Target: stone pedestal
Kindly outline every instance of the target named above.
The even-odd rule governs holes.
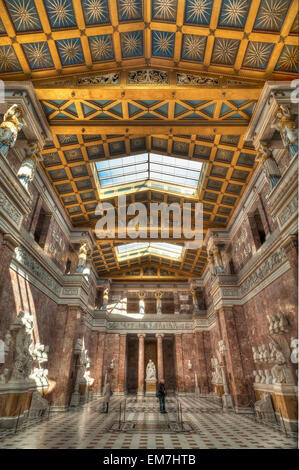
[[[157,383],[156,381],[146,381],[146,385],[145,388],[146,395],[156,395]]]
[[[270,393],[272,400],[273,407],[277,418],[277,420],[283,420],[283,425],[287,431],[298,432],[298,387],[294,385],[282,384],[263,384],[255,383],[254,386],[256,401],[259,401],[265,392]]]

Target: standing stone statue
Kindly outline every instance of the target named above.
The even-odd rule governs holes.
[[[270,184],[272,190],[276,185],[281,177],[279,169],[270,149],[266,143],[261,143],[258,149],[258,154],[256,158],[257,161],[262,163],[265,175]]]
[[[150,359],[147,365],[146,370],[146,382],[153,382],[157,381],[156,368],[154,362]]]
[[[78,265],[76,271],[77,272],[82,273],[86,265],[87,257],[87,245],[86,243],[82,243],[79,250],[79,256]]]
[[[298,152],[298,130],[297,125],[294,119],[291,114],[290,109],[285,105],[280,105],[280,106],[276,114],[275,120],[272,126],[280,132],[283,143],[285,147],[289,147],[291,154],[294,155]]]
[[[41,158],[40,151],[41,149],[38,142],[30,142],[26,150],[26,155],[24,159],[18,172],[18,177],[25,188],[28,190],[29,183],[33,181],[37,164]]]
[[[14,103],[7,111],[4,116],[3,121],[0,125],[0,151],[5,157],[7,154],[9,149],[14,146],[19,132],[25,124],[23,118],[23,112],[20,106]]]

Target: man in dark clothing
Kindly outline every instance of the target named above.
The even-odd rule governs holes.
[[[159,398],[160,408],[160,412],[163,413],[167,413],[165,409],[165,398],[166,392],[163,378],[158,384],[157,389],[157,397]]]

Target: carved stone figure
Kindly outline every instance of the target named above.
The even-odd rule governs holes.
[[[267,317],[269,325],[269,330],[270,334],[281,334],[286,333],[289,329],[289,323],[287,318],[283,312],[279,311],[278,313]]]
[[[48,357],[49,347],[39,343],[36,343],[33,351],[32,352],[32,356],[34,361],[38,362],[38,364],[42,364],[43,363],[48,362]]]
[[[288,332],[289,328],[289,323],[287,318],[280,310],[277,315],[279,323],[278,324],[278,333],[284,333]]]
[[[217,272],[215,264],[213,255],[212,254],[208,254],[208,264],[212,279],[216,276]]]
[[[23,112],[20,106],[14,103],[7,111],[4,116],[3,121],[0,125],[0,150],[3,155],[6,156],[8,152],[8,150],[14,146],[19,132],[25,124],[23,118]]]
[[[223,377],[220,362],[218,358],[214,357],[211,360],[213,370],[214,368],[215,370],[214,379],[214,383],[219,384],[223,384]]]
[[[78,261],[78,265],[76,271],[77,272],[82,273],[86,265],[87,257],[87,245],[86,243],[82,243],[79,250]]]
[[[9,371],[6,367],[1,375],[0,373],[0,384],[5,384],[6,382],[6,377],[8,374]]]
[[[288,366],[289,353],[283,351],[283,349],[275,340],[272,344],[272,348],[271,357],[274,358],[275,366],[271,369],[271,373],[273,377],[273,383],[282,384],[280,383],[294,384],[294,378],[291,370]]]
[[[254,380],[255,383],[260,383],[261,377],[259,375],[258,371],[254,370],[253,372]]]
[[[259,363],[260,361],[260,355],[257,349],[257,347],[253,346],[252,345],[253,359],[255,363]]]
[[[25,149],[26,155],[17,174],[20,180],[24,187],[28,190],[28,186],[31,181],[33,181],[37,164],[41,157],[40,150],[41,150],[40,146],[38,142],[30,142],[26,150]]]
[[[264,362],[263,355],[263,350],[262,346],[258,346],[259,360],[260,363]]]
[[[150,359],[147,365],[146,370],[146,382],[153,382],[157,381],[156,368],[154,362]]]
[[[264,392],[260,400],[256,402],[254,406],[259,418],[268,421],[274,421],[275,423],[275,414],[270,393]]]
[[[268,180],[270,184],[272,189],[276,186],[281,177],[279,169],[270,149],[266,143],[261,143],[258,149],[258,153],[256,157],[256,160],[262,163],[265,175]]]
[[[265,382],[267,384],[272,384],[273,379],[271,375],[269,370],[267,369],[265,369],[265,372],[264,370],[266,379]]]
[[[266,379],[265,374],[264,376],[264,371],[260,369],[259,371],[258,369],[258,371],[260,378],[260,383],[265,383]]]
[[[157,292],[155,292],[156,301],[156,305],[157,313],[160,314],[162,313],[162,299],[161,301],[163,294],[163,293],[159,291]]]
[[[215,266],[216,268],[216,272],[221,273],[225,272],[224,271],[224,269],[221,257],[218,246],[215,246],[213,250],[213,254]]]
[[[294,155],[298,150],[298,129],[295,121],[291,114],[289,107],[285,105],[280,105],[278,110],[276,114],[275,120],[272,126],[280,132],[283,143],[285,147],[289,147],[292,154]]]
[[[49,409],[49,404],[47,400],[43,398],[40,392],[35,390],[32,394],[31,403],[29,412],[29,416],[32,418],[34,417],[38,417]]]
[[[13,369],[11,377],[9,382],[27,382],[31,373],[32,369],[33,362],[32,351],[32,341],[33,319],[32,315],[21,311],[18,315],[15,321],[11,326],[11,330],[19,330],[16,337],[15,348],[15,355]]]
[[[270,353],[265,344],[263,344],[261,348],[262,348],[262,352],[263,362],[269,362],[270,358]]]

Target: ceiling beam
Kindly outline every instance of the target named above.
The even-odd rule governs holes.
[[[119,100],[123,101],[132,100],[143,100],[154,99],[158,101],[171,100],[190,100],[194,99],[199,100],[201,99],[219,101],[236,99],[257,100],[261,94],[262,86],[256,86],[251,88],[249,84],[244,83],[244,87],[233,87],[215,86],[211,87],[201,86],[184,87],[172,86],[164,86],[158,87],[141,85],[137,87],[128,85],[124,86],[108,86],[95,85],[87,87],[74,87],[57,85],[57,87],[40,87],[37,83],[34,88],[39,100],[70,100],[74,101],[81,100]]]
[[[51,121],[50,127],[52,132],[59,135],[82,134],[88,135],[101,134],[119,134],[123,135],[128,133],[136,135],[146,135],[161,134],[165,135],[178,133],[181,134],[186,132],[186,128],[188,128],[188,133],[193,134],[202,134],[206,135],[215,134],[229,135],[238,134],[245,134],[249,123],[239,120],[235,120],[231,123],[220,121],[195,121],[191,120],[185,121],[172,121],[164,120],[163,122],[141,121],[120,121],[116,122],[106,121],[94,122],[82,121],[66,121],[60,120],[58,121]]]

